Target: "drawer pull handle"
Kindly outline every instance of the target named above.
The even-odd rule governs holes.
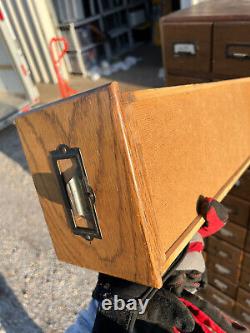
[[[215,278],[214,282],[216,286],[223,290],[229,289],[228,288],[228,286],[220,281],[216,279]]]
[[[238,215],[238,211],[237,207],[230,205],[230,207],[227,206],[228,211],[230,215]]]
[[[233,237],[233,232],[225,229],[221,229],[219,232],[220,234],[226,237]]]
[[[249,58],[250,56],[247,54],[245,53],[235,52],[230,55],[234,58],[243,59]]]
[[[219,251],[218,254],[220,256],[224,258],[228,258],[228,254],[227,253],[223,251]]]
[[[250,58],[250,45],[248,44],[230,44],[226,46],[226,55],[229,59],[230,58],[241,60],[249,60]]]
[[[216,264],[215,267],[217,270],[219,272],[223,274],[230,274],[230,270],[218,264]]]
[[[243,311],[242,315],[247,322],[250,323],[250,315],[249,315],[244,312]]]
[[[102,236],[95,208],[95,196],[93,190],[89,185],[86,171],[83,162],[82,156],[79,148],[70,148],[62,143],[56,150],[50,152],[51,162],[61,191],[61,195],[64,203],[64,208],[67,215],[67,219],[73,233],[82,237],[89,241],[93,240],[95,238],[102,239]]]
[[[196,54],[196,45],[193,43],[174,43],[173,46],[173,52],[175,56],[195,56]]]
[[[222,299],[218,296],[214,294],[211,296],[220,304],[226,305],[228,303],[226,301]]]

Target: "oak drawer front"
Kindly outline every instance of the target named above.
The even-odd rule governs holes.
[[[218,74],[233,75],[237,77],[244,77],[250,75],[250,22],[225,22],[223,23],[214,23],[214,34],[213,57],[213,73]]]
[[[237,183],[232,189],[230,192],[230,193],[247,201],[250,202],[250,169],[248,169],[243,175]],[[249,65],[250,67],[250,64]]]
[[[250,275],[248,271],[246,271],[242,270],[240,278],[240,286],[246,290],[250,292]]]
[[[243,256],[243,251],[226,242],[219,239],[215,237],[211,237],[208,239],[208,243],[206,248],[207,252],[213,255],[222,260],[228,260],[233,264],[236,266],[240,266]]]
[[[250,311],[246,310],[247,309],[240,304],[236,303],[235,307],[233,313],[234,311],[234,313],[237,318],[238,319],[244,323],[246,323],[249,327],[250,323]]]
[[[208,269],[221,276],[231,281],[236,284],[239,280],[240,274],[240,269],[235,266],[236,265],[231,265],[231,263],[226,261],[216,259],[218,258],[214,256],[209,256],[208,261]]]
[[[208,278],[209,284],[210,284],[228,296],[234,299],[236,298],[238,286],[237,285],[222,277],[220,275],[209,270],[208,273]]]
[[[219,231],[217,232],[216,236],[221,239],[239,248],[244,248],[246,235],[248,230],[238,225],[231,222],[232,221],[229,222],[228,222],[226,226]]]
[[[209,82],[209,80],[204,79],[200,78],[192,77],[187,76],[175,75],[168,73],[167,74],[167,78],[166,82],[168,86],[174,86],[190,84],[200,83]]]
[[[243,306],[243,307],[249,311],[250,311],[250,293],[249,291],[245,291],[244,289],[239,288],[237,296],[237,302]]]
[[[250,203],[246,201],[239,198],[228,195],[225,198],[222,202],[229,210],[230,217],[230,221],[232,221],[244,227],[248,227],[249,221],[250,207]]]
[[[162,35],[163,58],[167,71],[184,72],[209,73],[211,69],[211,39],[212,23],[169,23],[167,24],[163,24],[162,30],[163,36]]]
[[[219,308],[226,311],[227,312],[231,312],[235,303],[234,300],[229,297],[225,295],[221,292],[215,288],[210,285],[208,285],[205,290],[205,298],[211,302],[213,304]]]

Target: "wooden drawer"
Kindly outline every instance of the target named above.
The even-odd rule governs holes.
[[[241,288],[239,288],[237,296],[237,302],[243,306],[246,310],[250,312],[250,292],[245,290]]]
[[[207,252],[217,257],[222,260],[226,260],[231,262],[235,266],[239,267],[242,261],[243,255],[243,251],[230,244],[215,237],[210,237],[207,244],[206,249]]]
[[[250,22],[223,22],[217,23],[217,21],[214,25],[214,34],[213,57],[213,72],[216,74],[233,75],[237,77],[244,77],[250,75],[250,41],[249,37],[250,33]]]
[[[248,169],[243,175],[237,183],[232,189],[230,192],[230,193],[247,201],[250,202],[250,170]]]
[[[162,23],[162,37],[163,59],[167,72],[194,73],[209,73],[211,70],[211,43],[212,23]]]
[[[227,225],[216,233],[216,237],[217,237],[237,247],[242,249],[244,248],[247,231],[248,230],[238,225],[233,223],[231,221],[227,223]]]
[[[226,82],[206,84],[193,87],[188,86],[123,92],[116,82],[46,105],[24,114],[16,120],[21,139],[48,227],[59,259],[74,264],[128,280],[158,288],[162,286],[162,276],[201,226],[204,221],[196,214],[196,203],[200,194],[222,198],[231,186],[250,164],[249,154],[250,150],[249,133],[250,121],[249,96],[250,80],[245,79]],[[235,111],[238,107],[241,117],[235,117]]]
[[[241,304],[237,303],[236,302],[233,312],[237,319],[238,319],[244,323],[249,327],[250,325],[250,311],[249,311],[244,307]]]
[[[222,310],[227,311],[225,312],[231,313],[233,309],[235,302],[233,299],[225,295],[221,292],[212,286],[210,285],[208,285],[202,294],[204,297],[205,298],[213,304]]]
[[[246,271],[242,270],[240,277],[240,286],[246,290],[250,292],[250,276],[249,271]]]
[[[208,282],[217,289],[233,299],[235,299],[236,298],[238,286],[231,281],[222,277],[220,274],[216,273],[213,271],[208,270]]]
[[[234,265],[233,266],[229,260],[229,262],[224,260],[224,261],[219,259],[215,256],[209,256],[208,259],[208,266],[207,264],[208,269],[225,278],[228,279],[234,283],[237,284],[239,280],[240,274],[240,269]]]
[[[233,196],[227,195],[222,202],[229,210],[230,214],[230,221],[232,221],[244,227],[248,227],[249,223],[250,207],[250,203],[242,199]]]
[[[242,266],[242,270],[250,272],[250,258],[250,254],[246,253],[244,255]],[[250,273],[249,274],[249,280],[250,278]]]
[[[192,84],[208,82],[209,80],[204,79],[200,78],[184,76],[176,75],[168,73],[167,74],[167,79],[166,81],[168,86],[176,86],[181,85]]]

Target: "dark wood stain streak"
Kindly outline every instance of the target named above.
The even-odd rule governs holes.
[[[58,115],[56,114],[56,110],[52,109],[52,110],[45,110],[43,114],[44,118],[49,120],[50,124],[54,125],[54,128],[55,126],[57,132],[61,132],[62,137],[65,137],[64,143],[68,145],[69,145],[69,133],[67,133],[58,119]],[[57,148],[56,146],[55,148]]]

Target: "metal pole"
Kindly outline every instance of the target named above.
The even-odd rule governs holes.
[[[4,4],[5,5],[8,12],[9,12],[10,18],[15,29],[22,48],[29,65],[31,72],[35,82],[39,83],[41,82],[41,78],[36,66],[33,60],[33,58],[31,54],[25,37],[23,33],[22,29],[18,28],[20,24],[19,23],[17,18],[16,13],[11,2],[11,0],[7,1],[5,1]]]
[[[33,51],[37,65],[40,71],[41,75],[42,78],[45,83],[49,83],[50,81],[45,67],[43,62],[35,40],[28,21],[27,14],[23,8],[23,4],[21,0],[16,0],[17,9],[18,9],[20,17],[21,17],[23,25]]]

